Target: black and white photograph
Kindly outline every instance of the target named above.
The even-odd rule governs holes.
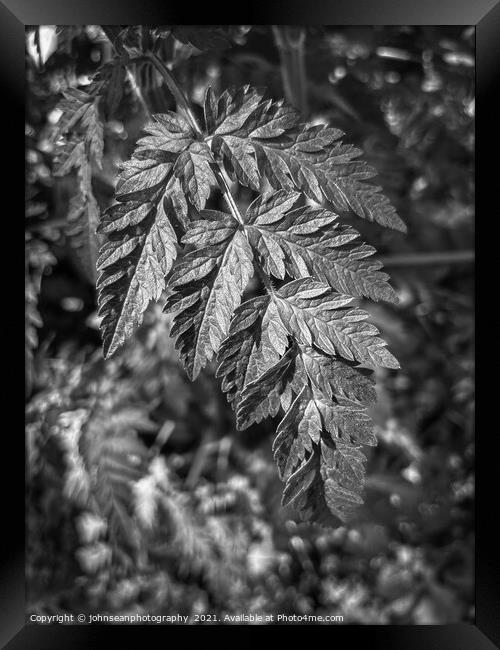
[[[42,24],[25,26],[25,198],[26,624],[36,625],[179,626],[281,625],[362,626],[475,624],[475,115],[476,29],[474,25],[186,25]]]

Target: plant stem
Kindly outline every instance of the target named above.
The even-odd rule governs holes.
[[[129,69],[129,67],[126,67],[126,75],[128,79],[132,89],[135,93],[144,113],[149,121],[151,119],[151,113],[144,98],[143,94],[137,81],[136,74]]]
[[[153,63],[163,77],[167,85],[175,98],[177,105],[185,114],[194,130],[199,137],[203,133],[193,112],[189,101],[180,87],[169,69],[157,55],[152,52],[148,52],[147,56]]]
[[[305,68],[305,60],[304,45],[306,33],[304,27],[290,26],[283,26],[273,25],[273,32],[275,41],[280,57],[282,80],[286,98],[303,116],[307,116],[308,112],[307,83]]]
[[[474,263],[475,258],[475,254],[473,250],[463,250],[461,251],[451,251],[425,252],[402,254],[398,255],[380,256],[378,259],[382,262],[385,267],[393,267],[438,266],[452,264],[461,264]]]

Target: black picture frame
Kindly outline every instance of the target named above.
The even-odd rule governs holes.
[[[496,143],[498,104],[494,99],[494,91],[500,79],[500,3],[495,0],[419,0],[287,0],[268,0],[241,8],[239,22],[253,24],[425,25],[472,25],[476,27],[477,170],[477,204],[484,207],[480,214],[490,221],[498,218],[496,204],[498,164],[491,164]],[[191,24],[195,15],[197,24],[214,20],[213,5],[197,8],[176,6],[163,0],[36,0],[0,0],[0,84],[4,97],[2,104],[7,113],[2,124],[12,124],[9,135],[14,139],[12,146],[6,145],[11,179],[3,177],[11,195],[21,180],[21,149],[18,139],[24,98],[24,42],[26,25],[53,24]],[[482,432],[477,454],[476,595],[476,623],[439,626],[346,626],[325,627],[332,643],[355,640],[386,649],[467,650],[491,649],[500,645],[500,604],[498,544],[491,513],[496,504],[488,495],[494,495],[495,457],[491,448],[496,433],[490,427]],[[9,440],[4,457],[14,470],[3,492],[13,515],[3,517],[4,541],[7,547],[0,559],[0,643],[11,650],[22,648],[91,648],[106,642],[118,646],[118,636],[135,645],[146,643],[151,634],[165,635],[164,626],[98,626],[25,624],[24,572],[24,481],[23,471],[24,441],[19,427],[4,427]],[[15,355],[15,341],[22,331],[13,318],[4,322],[6,347]],[[12,305],[19,299],[21,289],[10,283],[8,289],[13,292]],[[254,626],[257,635],[267,630],[269,626]],[[195,628],[187,625],[181,630],[189,635]],[[235,15],[225,15],[226,23],[235,22]],[[9,400],[3,412],[14,412]],[[16,195],[11,203],[17,207],[21,200]],[[19,362],[12,362],[7,368],[19,367]],[[20,218],[10,215],[10,220],[22,222]]]

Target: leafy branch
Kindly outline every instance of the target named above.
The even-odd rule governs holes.
[[[349,212],[384,226],[404,231],[405,226],[380,188],[367,182],[376,172],[359,158],[361,151],[340,141],[344,133],[334,128],[304,124],[296,110],[284,102],[264,98],[262,91],[249,87],[224,91],[218,98],[209,87],[204,100],[204,125],[199,122],[189,101],[168,66],[152,48],[134,46],[134,54],[151,62],[173,95],[178,111],[153,115],[130,160],[124,163],[116,185],[116,202],[102,214],[98,231],[106,240],[99,253],[97,288],[105,357],[114,354],[140,324],[147,305],[167,290],[166,311],[175,313],[171,332],[188,375],[193,379],[215,357],[223,390],[235,410],[237,427],[242,429],[284,410],[272,450],[284,485],[283,505],[293,503],[304,518],[328,525],[349,515],[362,500],[365,458],[360,447],[376,444],[365,407],[374,400],[372,371],[379,366],[396,370],[399,366],[365,312],[354,305],[358,297],[397,302],[397,297],[371,247],[361,242],[358,231],[342,223],[338,213]],[[259,193],[243,215],[231,193],[231,180]],[[265,292],[242,303],[243,295],[254,273],[259,277]],[[229,212],[206,209],[213,188],[221,190]],[[262,194],[263,180],[273,189]],[[141,32],[141,44],[148,40],[148,33]]]

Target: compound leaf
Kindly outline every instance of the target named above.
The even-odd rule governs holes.
[[[283,101],[264,100],[262,91],[247,86],[233,91],[226,90],[217,98],[210,88],[205,95],[204,109],[206,132],[201,134],[180,114],[169,112],[154,117],[137,143],[133,158],[124,165],[115,191],[119,203],[105,211],[98,231],[109,239],[100,251],[98,288],[105,352],[111,355],[140,322],[148,302],[160,296],[177,253],[177,235],[185,250],[170,274],[165,311],[175,312],[171,331],[188,375],[193,379],[217,355],[217,375],[236,414],[238,430],[283,411],[272,450],[284,484],[283,505],[294,504],[303,518],[327,525],[348,518],[361,502],[365,471],[362,445],[374,445],[376,441],[366,406],[376,400],[372,368],[398,369],[399,365],[374,326],[367,321],[369,314],[352,303],[358,298],[398,302],[373,248],[361,242],[358,231],[341,223],[339,213],[349,212],[399,231],[406,228],[381,190],[368,182],[376,172],[359,158],[360,150],[341,142],[342,132],[329,127],[304,125],[297,112]],[[242,218],[233,199],[226,195],[232,215],[204,208],[224,169],[231,179],[258,192],[266,181],[274,190],[253,200]],[[167,28],[175,38],[198,47],[216,43],[213,36],[200,37],[196,27]],[[265,292],[240,304],[256,264]],[[82,151],[75,146],[62,164],[66,171],[78,166]],[[78,120],[89,123],[92,114],[79,97]],[[140,28],[140,42],[150,33]]]

